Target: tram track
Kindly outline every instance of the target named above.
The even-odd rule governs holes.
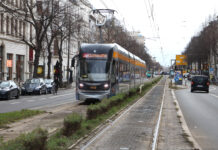
[[[130,114],[130,111],[142,103],[142,101],[148,101],[146,98],[157,94],[151,93],[158,87],[159,90],[163,90],[161,93],[160,91],[161,94],[159,102],[158,107],[161,105],[161,107],[160,112],[158,108],[159,115],[160,116],[157,115],[156,111],[154,116],[149,116],[148,114],[149,117],[154,117],[155,119],[150,118],[154,121],[152,122],[157,122],[155,126],[155,123],[154,123],[150,136],[148,144],[150,148],[152,144],[153,145],[156,145],[157,140],[153,140],[156,139],[157,139],[158,133],[159,127],[161,118],[161,114],[164,96],[164,90],[166,85],[166,79],[162,79],[160,82],[147,92],[144,96],[136,101],[132,104],[128,106],[115,115],[109,119],[105,121],[105,123],[97,127],[92,133],[81,139],[76,143],[70,146],[68,149],[84,149],[82,150],[89,149],[93,149],[93,147],[92,145],[101,138],[104,138],[105,134],[107,135],[107,131],[108,132],[114,128],[116,128],[117,124],[119,124],[119,121],[125,119],[126,117],[126,115]],[[138,123],[142,123],[146,121],[144,120],[139,120]],[[148,108],[145,108],[151,112],[155,112],[153,110],[149,110],[149,106]],[[152,106],[154,109],[153,103],[150,108],[152,109]],[[100,148],[98,147],[94,147],[95,149]],[[163,83],[164,81],[164,85]],[[156,128],[156,132],[155,130]]]

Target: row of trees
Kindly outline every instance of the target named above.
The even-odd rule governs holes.
[[[0,3],[0,12],[6,14],[10,15],[13,19],[18,20],[22,20],[26,26],[29,26],[29,32],[25,31],[25,32],[30,34],[27,36],[20,36],[20,40],[27,44],[29,48],[35,51],[33,78],[38,76],[37,71],[39,64],[40,55],[41,56],[47,53],[47,60],[48,71],[47,78],[51,78],[51,73],[50,75],[51,70],[50,66],[51,66],[52,53],[56,50],[59,58],[60,68],[62,68],[64,42],[69,38],[77,37],[76,36],[79,31],[79,26],[84,22],[82,18],[78,13],[76,7],[78,6],[78,2],[74,1],[70,3],[64,3],[58,0],[34,0],[36,1],[30,0],[20,0],[20,4],[15,4],[10,1],[2,0]],[[62,81],[62,70],[60,70],[60,81]],[[14,29],[17,30],[17,25],[14,25]]]
[[[104,33],[105,35],[103,36],[106,43],[117,43],[137,56],[146,62],[147,66],[148,71],[149,70],[155,66],[157,70],[162,68],[160,64],[159,63],[154,61],[148,52],[146,51],[145,46],[144,44],[141,44],[136,41],[136,39],[130,35],[129,31],[128,31],[121,25],[119,23],[116,19],[113,18],[112,20],[108,20],[108,24],[107,22],[106,25],[104,29],[105,32]]]
[[[13,7],[17,5],[12,5],[12,1],[2,0],[0,3],[0,11],[6,14],[10,14],[14,19],[21,20],[29,25],[31,32],[29,36],[21,36],[20,40],[24,42],[35,52],[33,77],[38,77],[37,71],[39,64],[40,56],[47,52],[47,65],[48,71],[47,78],[51,78],[51,67],[50,69],[52,56],[54,51],[58,52],[60,70],[60,74],[59,79],[62,84],[62,73],[63,51],[66,41],[68,44],[68,51],[70,48],[69,44],[71,39],[75,39],[82,42],[97,42],[98,32],[94,33],[91,40],[86,34],[81,32],[81,28],[87,27],[88,23],[83,20],[83,15],[78,13],[78,8],[80,4],[79,1],[68,1],[69,3],[64,2],[57,0],[20,0],[20,7]],[[103,37],[105,43],[117,43],[119,44],[134,54],[138,56],[147,63],[148,69],[153,68],[154,65],[160,67],[161,67],[159,63],[154,62],[149,54],[145,51],[145,47],[136,42],[136,41],[123,26],[119,24],[117,20],[113,18],[113,19],[107,21],[106,25],[103,28]],[[91,14],[84,14],[89,16]],[[15,24],[15,31],[17,27]],[[69,69],[69,62],[67,67]]]
[[[216,73],[217,71],[216,65],[217,63],[216,57],[218,56],[217,46],[218,42],[218,21],[217,17],[210,17],[210,20],[206,23],[205,24],[199,34],[191,38],[191,39],[184,52],[185,55],[187,55],[187,60],[191,70],[191,66],[193,63],[197,63],[198,65],[198,69],[202,70],[203,69],[202,66],[212,66],[211,62],[214,62],[214,68]]]

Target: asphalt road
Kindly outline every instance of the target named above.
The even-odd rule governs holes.
[[[195,139],[202,148],[204,150],[217,150],[218,148],[218,129],[217,131],[218,123],[218,87],[214,86],[210,86],[210,93],[201,92],[197,92],[191,93],[190,90],[190,86],[188,89],[176,90],[176,96],[183,113],[184,117],[191,132]]]
[[[25,109],[40,109],[48,107],[58,106],[59,105],[68,103],[72,103],[76,101],[75,94],[75,90],[73,89],[68,89],[66,90],[59,90],[57,95],[50,94],[44,95],[30,95],[20,96],[20,98],[18,99],[4,100],[0,100],[0,113],[2,113],[20,110]]]
[[[59,90],[57,95],[50,94],[44,95],[26,95],[22,96],[22,94],[19,99],[16,99],[14,98],[10,100],[6,100],[0,99],[0,113],[10,112],[25,109],[41,109],[46,110],[46,108],[47,108],[64,104],[68,103],[72,103],[76,101],[75,93],[75,89],[76,88],[72,89]],[[122,91],[125,91],[129,89],[129,84],[123,85],[121,83],[120,88],[121,89],[126,89]],[[135,84],[139,84],[142,82],[150,81],[147,79],[142,80],[137,80]]]
[[[77,147],[77,149],[95,150],[138,150],[151,149],[152,142],[153,138],[153,135],[159,113],[160,107],[162,101],[162,97],[164,92],[165,79],[163,79],[157,86],[152,89],[150,93],[149,93],[128,109],[119,117],[103,130],[88,142],[84,144],[84,143]]]

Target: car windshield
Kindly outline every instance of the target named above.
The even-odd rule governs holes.
[[[27,80],[26,83],[29,84],[39,84],[40,83],[40,79],[29,79],[31,80]]]
[[[49,80],[45,80],[46,85],[47,84],[51,84],[53,80],[49,79],[51,80],[47,79]]]
[[[107,81],[108,79],[108,75],[110,64],[110,63],[106,61],[108,60],[94,60],[82,59],[84,60],[80,60],[80,80],[89,81]]]
[[[1,88],[9,87],[10,86],[10,82],[6,82],[8,81],[4,82],[1,82],[0,85]]]
[[[200,82],[200,83],[208,80],[208,78],[206,77],[202,77],[198,76],[200,77],[193,77],[193,81],[196,82]]]

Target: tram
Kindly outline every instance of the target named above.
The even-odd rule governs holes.
[[[146,66],[145,62],[138,57],[129,52],[125,49],[116,43],[112,44],[91,44],[85,43],[81,44],[77,60],[76,69],[76,96],[77,100],[97,99],[100,100],[116,95],[117,93],[126,91],[142,83],[145,78],[146,74]]]

